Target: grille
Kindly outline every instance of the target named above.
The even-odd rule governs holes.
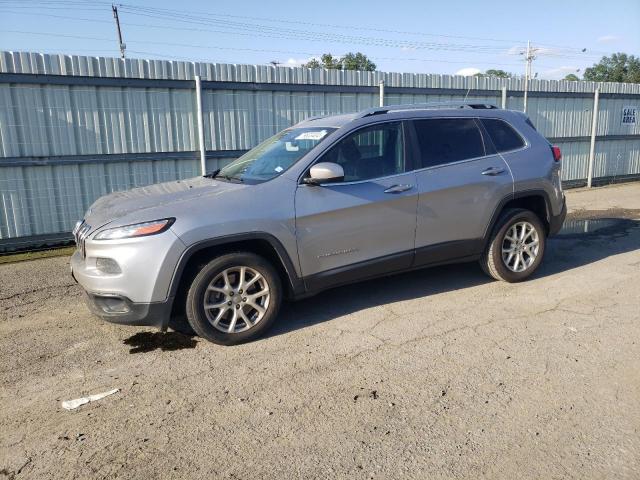
[[[87,257],[86,256],[85,247],[85,240],[91,229],[91,226],[87,224],[84,220],[77,223],[72,233],[74,237],[77,248],[83,258]]]

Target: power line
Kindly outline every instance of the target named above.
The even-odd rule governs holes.
[[[201,20],[203,15],[215,19],[221,17],[258,20],[263,21],[285,23],[290,24],[291,20],[275,19],[271,18],[224,14],[214,14],[209,12],[199,11],[196,12],[192,11],[167,9],[152,7],[142,7],[126,4],[120,4],[125,8],[149,13],[154,12],[159,15],[169,15],[172,19],[175,15]],[[350,31],[355,30],[364,30],[375,31],[408,35],[414,35],[438,37],[467,39],[507,43],[516,43],[525,44],[520,40],[513,40],[489,38],[459,36],[455,35],[435,34],[431,34],[420,32],[403,31],[354,25],[340,25],[321,23],[306,22],[296,20],[295,24],[345,29]],[[576,52],[582,52],[585,50],[574,47],[551,44],[539,44]],[[596,53],[607,53],[605,52],[593,52]],[[489,45],[484,47],[491,48]]]
[[[296,20],[296,24],[301,25],[305,25],[334,28],[339,29],[373,31],[406,35],[413,35],[431,37],[437,37],[487,41],[513,44],[518,43],[524,44],[523,40],[503,39],[497,39],[493,38],[429,33],[413,31],[395,30],[376,27],[370,27],[358,25],[342,25],[323,23],[309,22]],[[129,9],[149,10],[168,13],[172,15],[188,13],[199,15],[205,15],[211,17],[223,17],[245,19],[262,21],[291,24],[291,20],[278,19],[265,17],[257,17],[207,12],[201,11],[191,11],[168,9],[152,7],[141,7],[128,4],[120,4]],[[540,44],[554,47],[579,51],[579,48],[554,44]]]
[[[432,49],[454,51],[466,51],[495,53],[504,52],[504,48],[500,47],[481,45],[426,42],[418,42],[383,38],[336,34],[321,32],[314,32],[302,30],[277,28],[258,24],[251,24],[213,20],[198,19],[183,15],[177,15],[170,20],[181,23],[203,25],[214,25],[218,28],[224,28],[230,30],[226,33],[235,34],[239,30],[250,32],[261,36],[312,41],[322,41],[327,42],[371,45],[415,49]],[[137,12],[133,14],[164,20],[169,19],[164,15],[160,15],[153,13]]]
[[[130,5],[122,5],[123,8],[137,10],[133,15],[141,15],[154,18],[166,19],[194,24],[214,25],[225,30],[217,32],[235,34],[240,32],[228,30],[231,29],[235,30],[240,29],[253,33],[257,32],[270,35],[300,38],[308,40],[320,36],[325,40],[346,41],[359,41],[367,43],[385,44],[391,42],[391,46],[405,46],[411,48],[431,47],[467,50],[490,49],[494,51],[500,50],[500,47],[477,45],[460,45],[445,43],[430,43],[423,46],[419,43],[370,37],[356,37],[351,35],[329,34],[322,32],[310,32],[292,29],[285,29],[273,27],[267,25],[232,22],[216,19],[204,20],[200,17],[182,14],[178,11],[163,9],[155,9],[147,7],[137,7]],[[57,2],[59,6],[70,2]]]
[[[204,20],[191,15],[179,14],[177,10],[157,9],[146,7],[137,7],[124,4],[123,8],[130,14],[195,25],[214,26],[218,29],[207,28],[179,27],[168,25],[160,25],[126,22],[127,26],[213,33],[290,39],[314,41],[326,41],[347,44],[359,43],[383,47],[401,47],[407,50],[443,50],[472,53],[476,55],[496,55],[500,53],[518,53],[504,51],[502,47],[484,45],[424,42],[412,42],[374,37],[366,37],[278,28],[266,25],[241,22],[233,22],[217,19]],[[214,49],[263,53],[277,53],[318,56],[318,52],[308,52],[227,47],[142,40],[135,41],[140,44],[163,45],[178,47]],[[373,60],[384,60],[466,64],[479,61],[483,61],[476,56],[471,60],[441,60],[425,58],[387,57],[373,55]],[[584,60],[591,54],[577,55],[538,47],[538,54],[556,58],[577,58]],[[50,32],[36,32],[12,31],[16,33],[22,33],[36,35],[45,35],[103,41],[103,38],[57,34]],[[109,23],[105,20],[74,17],[39,12],[31,12],[37,15],[90,22]],[[57,1],[44,2],[49,7],[59,9],[73,5],[86,5],[80,1]],[[483,60],[494,65],[516,66],[520,64],[505,62],[495,62],[491,60]],[[119,30],[120,53],[123,58],[125,47]],[[226,17],[256,19],[260,17],[245,17],[237,15],[219,14]],[[23,0],[31,4],[22,7],[29,8],[43,2]],[[15,2],[0,0],[0,11],[5,6]],[[311,25],[326,25],[338,28],[347,28],[328,24],[314,24],[306,22]],[[6,13],[25,14],[29,13],[4,10]],[[266,21],[281,22],[284,20],[264,19]],[[377,30],[373,28],[361,27],[362,30]],[[137,8],[138,12],[132,12],[128,10]],[[89,8],[84,9],[91,12],[96,10]],[[502,41],[494,39],[483,39],[490,41]],[[377,29],[382,31],[395,32],[391,30]],[[207,13],[208,18],[216,15]],[[108,2],[94,2],[108,5]],[[114,12],[118,28],[119,23]]]
[[[380,46],[401,47],[411,50],[422,49],[460,51],[469,51],[475,53],[498,53],[505,50],[497,47],[474,45],[439,43],[408,43],[404,41],[400,41],[370,37],[359,37],[340,35],[330,35],[319,32],[311,32],[289,29],[284,30],[266,26],[241,23],[230,25],[219,20],[212,23],[223,30],[199,29],[205,32],[255,36],[256,34],[271,38],[289,38],[313,41],[328,41],[340,43],[361,43]],[[174,27],[166,25],[127,23],[127,25],[151,28],[167,28],[177,30],[195,30],[191,27]],[[183,18],[171,18],[172,20],[191,24],[210,25],[211,23],[183,15]],[[546,51],[547,55],[561,58],[583,58],[589,56],[583,54],[578,57],[557,52]],[[166,15],[160,15],[141,13],[136,13],[140,15],[167,20]],[[79,20],[100,22],[100,20],[75,18]],[[39,13],[40,15],[49,16],[55,15]],[[20,14],[23,12],[7,12]],[[61,16],[57,17],[66,18]]]
[[[300,40],[319,41],[331,41],[337,43],[362,43],[370,45],[397,47],[404,47],[411,50],[420,49],[466,51],[471,51],[475,53],[482,53],[484,47],[480,46],[471,46],[457,45],[449,46],[446,44],[408,44],[404,42],[396,41],[389,41],[382,39],[370,39],[365,38],[360,41],[359,37],[338,36],[318,38],[324,34],[318,33],[319,34],[292,30],[283,34],[277,31],[265,30],[259,27],[246,26],[241,28],[244,31],[239,31],[237,26],[231,27],[224,25],[216,25],[222,30],[202,29],[200,31],[215,33],[220,33],[236,35],[242,35],[254,37],[257,35],[270,38],[280,38]],[[196,29],[183,27],[175,27],[164,25],[138,24],[134,23],[124,22],[129,26],[135,26],[178,30],[187,31],[193,31]],[[181,19],[177,21],[193,24],[209,25],[210,24],[191,20]],[[494,47],[484,53],[497,53],[501,50]],[[66,18],[63,16],[55,16],[51,14],[42,14],[40,15],[61,18]],[[91,19],[81,19],[76,17],[77,20],[92,21],[104,22]],[[166,18],[142,14],[145,16],[149,16],[166,20]],[[20,14],[23,12],[7,12]]]
[[[124,3],[118,5],[132,13],[136,11],[140,14],[144,13],[153,14],[157,17],[174,20],[177,15],[184,21],[198,22],[203,20],[202,16],[208,17],[211,22],[219,23],[226,22],[220,18],[232,18],[275,23],[282,23],[291,24],[290,20],[275,18],[246,16],[220,13],[213,13],[206,11],[192,11],[132,5]],[[372,31],[408,35],[476,40],[503,43],[524,43],[520,40],[499,39],[491,38],[463,36],[388,29],[379,27],[356,25],[340,25],[327,23],[307,22],[296,19],[295,23],[299,25],[305,25],[334,28],[338,29]],[[99,4],[108,5],[108,1],[95,1],[91,6],[81,1],[61,0],[40,1],[36,0],[22,0],[18,2],[14,0],[0,0],[0,5],[19,3],[19,8],[62,8],[73,5],[75,9],[83,9],[95,11]],[[540,44],[565,50],[569,52],[582,53],[583,49],[568,46],[552,44],[544,44]],[[240,24],[236,22],[235,27],[239,26],[259,28],[282,31],[282,29],[259,24]],[[478,48],[497,48],[489,46],[467,45],[465,47]],[[386,41],[390,40],[372,37],[368,37],[369,40]],[[596,55],[609,54],[606,52],[597,52],[592,53]],[[324,34],[324,32],[304,32],[303,33]],[[451,44],[435,44],[441,46],[452,45]],[[554,56],[560,56],[558,51]],[[290,34],[292,29],[287,29]],[[412,43],[405,40],[404,43]],[[586,55],[580,55],[581,59]]]
[[[413,31],[397,30],[383,28],[358,25],[342,25],[302,21],[296,19],[295,24],[300,25],[326,27],[351,31],[355,30],[380,32],[407,35],[413,35],[427,37],[455,38],[461,39],[487,41],[512,44],[515,43],[524,43],[520,40],[501,39],[430,33]],[[177,14],[182,15],[186,13],[197,16],[195,18],[200,19],[202,15],[215,18],[232,18],[262,21],[276,23],[290,24],[292,20],[279,19],[264,17],[258,17],[198,11],[191,11],[132,5],[130,4],[122,3],[118,5],[124,9],[151,12],[168,15],[172,17]],[[77,1],[35,1],[23,0],[19,2],[15,0],[0,0],[0,4],[11,4],[19,3],[19,5],[11,8],[23,8],[28,9],[39,8],[62,9],[69,5],[73,5],[77,9],[87,9],[94,10],[99,7],[92,5],[88,6],[85,2]],[[110,2],[93,2],[108,5]],[[32,5],[23,5],[28,2]]]
[[[458,51],[467,51],[477,53],[502,53],[506,51],[501,47],[482,45],[424,42],[408,42],[404,40],[397,40],[372,37],[363,37],[348,35],[339,35],[320,32],[312,32],[289,29],[276,28],[263,25],[232,22],[217,20],[208,20],[187,15],[174,14],[170,17],[172,21],[200,25],[214,25],[218,28],[226,28],[222,32],[234,35],[246,35],[248,31],[252,35],[256,34],[265,37],[328,42],[353,44],[358,43],[368,45],[387,47],[399,47],[409,49],[420,49]],[[593,55],[583,54],[577,56],[569,53],[546,51],[551,55],[566,58],[582,58]],[[137,15],[166,20],[168,16],[164,14],[136,12]],[[150,12],[152,9],[145,9]]]
[[[187,48],[210,49],[264,53],[280,53],[301,55],[316,56],[321,55],[317,52],[290,51],[282,50],[258,49],[235,47],[225,47],[212,45],[194,44],[188,44],[172,42],[141,40],[132,39],[132,42],[143,44],[182,47]],[[5,30],[5,32],[21,34],[69,38],[105,42],[111,42],[111,38],[49,32],[42,32],[15,30]],[[448,60],[421,58],[387,57],[373,55],[372,60],[408,61],[459,64],[469,64],[472,60]],[[149,54],[169,58],[178,58],[192,61],[193,57],[183,57],[157,53],[132,50],[128,50],[134,53]],[[516,63],[490,62],[495,65],[512,66],[517,66],[522,64]]]

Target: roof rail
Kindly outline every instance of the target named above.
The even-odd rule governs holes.
[[[360,112],[360,118],[375,115],[384,114],[397,111],[416,110],[441,109],[449,108],[454,109],[499,109],[495,105],[483,103],[461,102],[452,101],[450,102],[436,102],[412,104],[402,104],[371,108]]]
[[[304,119],[300,122],[298,123],[309,122],[325,118],[330,115],[322,114],[320,115],[312,116]]]

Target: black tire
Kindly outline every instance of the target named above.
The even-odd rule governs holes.
[[[488,245],[480,261],[481,266],[487,274],[497,280],[513,283],[523,281],[536,271],[542,261],[544,255],[546,244],[546,231],[540,219],[534,212],[524,209],[507,209],[501,216],[494,229]],[[533,226],[536,231],[538,239],[538,251],[532,263],[522,271],[518,272],[514,271],[507,266],[502,256],[502,248],[505,241],[505,237],[512,226],[520,222],[527,222]]]
[[[276,270],[267,260],[255,254],[246,252],[235,252],[216,257],[201,269],[194,279],[188,291],[185,310],[188,322],[196,333],[201,337],[219,345],[235,345],[256,339],[266,332],[276,319],[282,299],[282,290],[280,278]],[[262,318],[246,330],[233,333],[224,332],[215,327],[208,317],[204,307],[205,298],[210,299],[211,292],[207,290],[211,282],[226,270],[237,267],[247,267],[259,273],[265,279],[269,294],[268,304]],[[225,315],[233,315],[233,308],[243,307],[233,304]],[[238,319],[239,325],[249,326],[242,320]],[[236,293],[232,298],[236,299],[243,296]],[[212,293],[226,298],[223,293]],[[213,311],[219,312],[227,306]]]

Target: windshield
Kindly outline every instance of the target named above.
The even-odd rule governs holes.
[[[259,183],[269,180],[278,176],[288,169],[332,132],[336,128],[327,128],[312,127],[308,128],[294,128],[285,130],[266,140],[222,169],[216,176],[230,180],[235,180],[250,183]]]

